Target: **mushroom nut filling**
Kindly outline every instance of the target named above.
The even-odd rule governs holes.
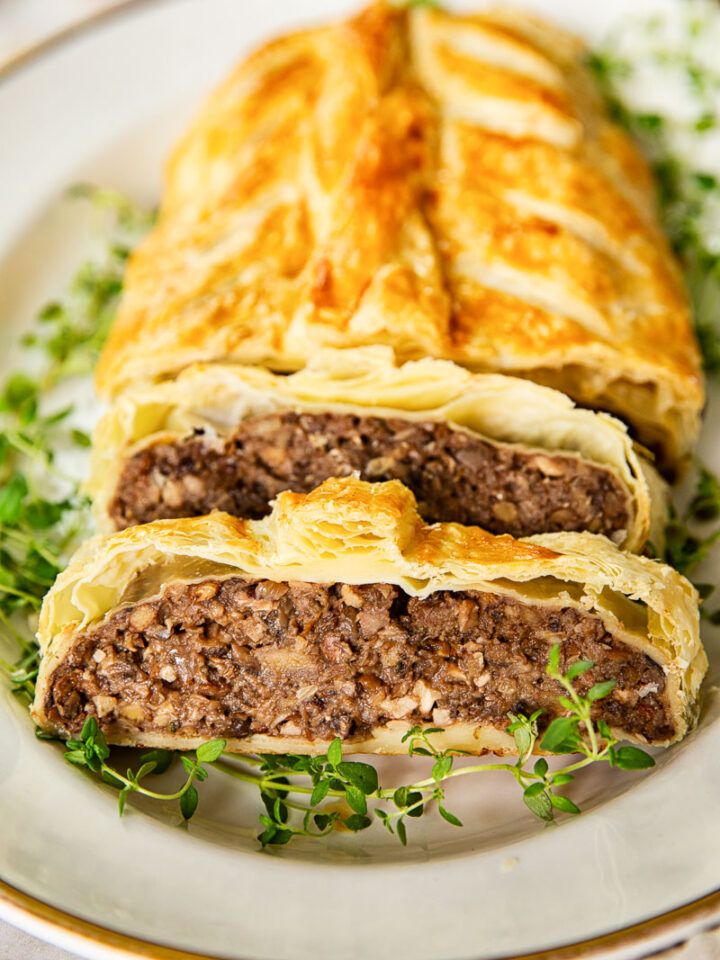
[[[232,576],[166,584],[150,598],[120,606],[79,633],[70,652],[50,676],[43,707],[48,721],[57,729],[76,735],[89,715],[111,736],[129,732],[141,744],[145,733],[242,738],[256,733],[323,741],[338,736],[351,741],[392,722],[430,722],[443,728],[462,723],[506,727],[508,713],[544,709],[543,725],[560,711],[558,685],[544,670],[552,644],[561,643],[564,664],[580,658],[593,660],[594,668],[576,682],[581,693],[597,681],[617,680],[611,696],[595,705],[596,716],[650,743],[670,740],[676,732],[661,666],[609,631],[601,618],[567,603],[532,603],[500,593],[475,590],[442,590],[425,597],[412,597],[396,586],[380,583],[367,584],[286,582]]]
[[[578,455],[549,453],[492,441],[441,421],[418,421],[341,413],[303,413],[288,411],[250,417],[224,438],[204,431],[171,442],[157,441],[135,453],[123,466],[109,511],[117,529],[157,519],[202,515],[216,509],[253,520],[269,514],[271,501],[282,491],[308,492],[328,478],[359,473],[363,481],[401,480],[415,495],[421,515],[429,522],[457,522],[519,537],[541,532],[589,530],[621,542],[629,527],[633,509],[628,491],[613,470],[582,459]]]

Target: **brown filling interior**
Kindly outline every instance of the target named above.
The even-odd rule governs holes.
[[[359,738],[388,721],[429,722],[442,727],[460,722],[483,723],[505,728],[508,713],[545,709],[544,723],[560,710],[557,699],[562,689],[544,673],[551,646],[560,640],[565,664],[579,658],[594,660],[594,668],[576,682],[581,690],[600,680],[616,679],[616,688],[608,699],[597,702],[596,711],[609,723],[654,741],[670,738],[674,731],[660,666],[608,632],[600,618],[570,606],[532,604],[495,593],[443,591],[415,599],[393,585],[279,583],[235,577],[169,584],[154,598],[117,609],[84,633],[51,677],[45,705],[50,722],[66,732],[78,732],[88,714],[96,717],[109,735],[125,730],[209,737],[242,737],[253,734],[300,736],[308,739]]]
[[[401,480],[413,491],[425,520],[478,525],[492,532],[523,536],[541,532],[586,530],[621,539],[631,520],[630,496],[614,472],[571,455],[527,451],[511,445],[494,443],[443,422],[391,419],[335,413],[299,413],[287,411],[248,418],[228,437],[211,436],[202,432],[171,442],[157,442],[136,453],[124,466],[109,511],[118,529],[156,519],[203,515],[216,508],[244,518],[261,518],[270,511],[269,503],[284,489],[306,493],[330,477],[347,476],[358,470],[363,481]]]

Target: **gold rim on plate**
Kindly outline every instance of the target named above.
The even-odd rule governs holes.
[[[11,915],[31,922],[17,925],[31,930],[39,925],[115,952],[119,955],[140,957],[149,960],[218,960],[215,956],[174,948],[115,931],[54,907],[24,892],[0,879],[0,903],[9,906]],[[642,943],[677,930],[678,942],[682,942],[681,928],[699,924],[709,927],[720,918],[720,887],[715,891],[684,905],[649,919],[613,932],[563,946],[512,957],[505,960],[585,960]],[[117,3],[65,28],[26,48],[0,66],[0,81],[4,80],[69,42],[142,7],[171,0],[122,0]]]
[[[148,960],[218,960],[218,955],[208,955],[162,945],[111,930],[49,905],[0,880],[0,903],[9,905],[11,914],[32,922],[21,926],[32,929],[39,923],[44,926],[117,952],[121,955],[139,957]],[[586,960],[633,946],[639,946],[655,938],[678,931],[678,943],[683,941],[679,931],[690,924],[705,924],[710,926],[720,910],[720,888],[714,892],[687,904],[629,927],[567,945],[512,957],[505,960]],[[667,947],[674,942],[668,938]]]

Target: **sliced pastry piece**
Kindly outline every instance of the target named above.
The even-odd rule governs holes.
[[[91,484],[100,529],[109,530],[158,519],[200,515],[219,509],[240,517],[257,519],[269,513],[272,500],[283,490],[307,492],[329,477],[355,474],[368,481],[401,480],[413,491],[425,520],[459,522],[517,536],[556,531],[583,530],[604,534],[630,550],[641,550],[648,537],[660,549],[666,512],[665,487],[647,461],[635,449],[623,424],[608,415],[579,409],[563,394],[518,378],[488,374],[472,374],[451,362],[429,359],[396,365],[390,348],[372,347],[351,350],[325,350],[303,371],[284,377],[259,368],[234,365],[193,365],[175,379],[130,390],[115,402],[95,433]]]
[[[517,374],[558,388],[584,405],[615,411],[672,467],[686,455],[697,434],[704,393],[699,358],[682,278],[657,224],[652,177],[632,142],[608,117],[584,61],[584,45],[556,28],[505,6],[464,17],[422,6],[407,10],[379,2],[351,20],[279,38],[248,57],[208,101],[170,159],[157,227],[130,260],[123,302],[97,371],[101,393],[113,395],[135,381],[158,379],[199,361],[261,363],[282,371],[299,369],[323,346],[392,345],[402,360],[428,355],[452,359],[470,368]]]
[[[58,579],[43,604],[38,632],[43,653],[33,713],[41,728],[76,735],[89,715],[95,717],[111,743],[187,749],[221,736],[235,752],[319,752],[337,735],[355,752],[404,753],[401,738],[411,724],[430,723],[444,730],[439,742],[475,753],[514,751],[513,739],[505,732],[508,712],[544,710],[543,724],[559,713],[559,686],[544,673],[551,646],[561,644],[564,665],[581,657],[595,662],[579,686],[612,679],[617,683],[609,698],[596,703],[596,712],[620,737],[661,746],[680,739],[693,722],[707,661],[699,639],[697,593],[683,576],[658,562],[619,551],[606,537],[585,533],[546,534],[519,540],[455,524],[426,525],[418,515],[412,494],[398,481],[374,484],[350,478],[329,480],[309,494],[281,493],[269,517],[247,522],[219,512],[202,518],[157,521],[88,542]]]

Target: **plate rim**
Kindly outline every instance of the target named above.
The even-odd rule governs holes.
[[[51,930],[62,935],[63,942],[69,937],[78,943],[83,941],[110,951],[102,956],[130,956],[154,960],[223,960],[219,954],[203,954],[139,938],[93,922],[55,907],[12,886],[0,878],[0,913],[12,923],[13,916],[27,921],[15,925],[36,936],[36,930]],[[656,944],[660,950],[689,938],[672,939],[672,934],[693,928],[693,934],[709,929],[720,914],[720,886],[714,891],[693,901],[643,921],[605,934],[557,947],[553,947],[530,953],[478,958],[478,960],[588,960],[595,957],[615,955],[622,950],[641,946],[660,936],[667,942]]]
[[[8,883],[0,875],[0,918],[34,936],[73,949],[82,945],[100,947],[104,957],[138,957],[147,960],[222,960],[219,954],[199,953],[136,937],[63,910]],[[584,960],[641,946],[659,936],[666,942],[656,944],[656,948],[663,949],[685,941],[689,936],[712,928],[720,919],[720,884],[714,890],[699,898],[639,922],[590,938],[529,953],[478,958],[478,960]],[[113,5],[95,12],[23,48],[0,66],[0,84],[55,51],[79,38],[150,5],[177,3],[181,0],[119,0]],[[670,937],[675,933],[680,934],[684,928],[689,935],[676,940]],[[53,932],[57,938],[53,940],[43,934]]]
[[[45,37],[21,47],[18,52],[10,55],[0,66],[0,83],[10,79],[18,72],[49,53],[82,35],[86,35],[98,27],[103,26],[112,19],[120,18],[140,7],[168,2],[172,0],[114,0],[112,5],[99,10],[54,31]]]

